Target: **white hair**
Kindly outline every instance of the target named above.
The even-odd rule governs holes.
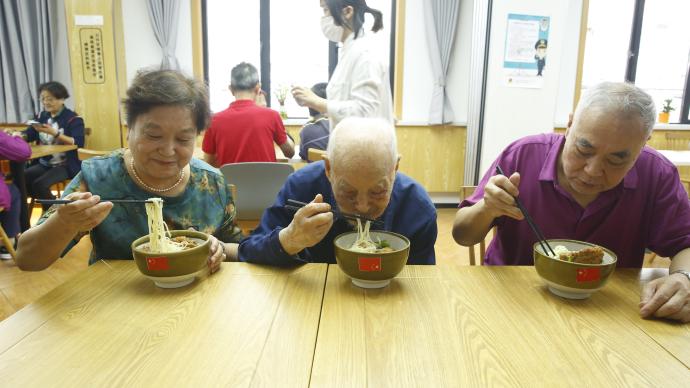
[[[331,133],[327,149],[327,156],[332,166],[339,165],[349,166],[353,160],[359,159],[376,158],[376,165],[371,167],[393,168],[396,164],[398,159],[397,142],[395,128],[388,121],[378,118],[349,117],[341,121]]]
[[[574,116],[576,121],[584,111],[594,108],[609,113],[616,113],[622,115],[638,114],[642,120],[646,136],[650,134],[656,121],[656,109],[653,100],[649,94],[632,84],[620,82],[602,82],[589,89],[577,105]]]

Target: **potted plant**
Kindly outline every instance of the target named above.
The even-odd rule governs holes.
[[[661,123],[668,123],[669,121],[669,116],[671,111],[675,110],[676,109],[671,106],[672,99],[664,99],[664,104],[662,108],[662,112],[659,113],[658,117],[658,121]]]
[[[285,120],[288,116],[285,107],[285,101],[289,91],[289,88],[285,86],[278,86],[277,90],[275,92],[276,99],[278,100],[280,106],[279,111],[281,118]]]

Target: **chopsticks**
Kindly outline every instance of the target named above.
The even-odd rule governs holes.
[[[125,199],[101,199],[100,202],[109,202],[122,204],[135,203],[151,203],[154,201],[147,200]],[[59,200],[36,199],[37,204],[38,203],[50,205],[61,204],[68,204],[74,202],[73,200],[57,199]]]
[[[340,212],[336,210],[330,210],[336,218],[345,218],[345,219],[366,221],[370,222],[372,226],[383,227],[384,225],[383,221],[370,219],[362,216]],[[287,204],[283,207],[288,210],[297,211],[308,203],[303,202],[291,199],[287,199]]]
[[[529,225],[537,237],[540,245],[543,251],[548,255],[550,250],[552,256],[556,256],[555,252],[554,252],[547,241],[544,237],[541,231],[531,217],[517,196],[514,197],[514,198],[518,207],[525,217]],[[506,176],[500,166],[496,164],[496,172],[501,175]]]

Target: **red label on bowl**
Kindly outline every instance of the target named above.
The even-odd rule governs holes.
[[[359,257],[358,260],[358,266],[360,271],[367,272],[381,272],[381,257]]]
[[[148,270],[153,271],[165,270],[169,270],[169,265],[168,258],[166,257],[151,257],[147,258],[147,266]]]
[[[581,268],[577,270],[576,282],[581,282],[596,281],[600,280],[601,276],[600,272],[600,268]]]

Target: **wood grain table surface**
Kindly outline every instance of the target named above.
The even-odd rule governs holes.
[[[63,152],[71,151],[77,149],[77,145],[32,145],[31,148],[32,151],[30,159],[36,159],[41,157]]]
[[[160,289],[139,273],[133,261],[109,261],[96,264],[0,323],[0,387],[95,386],[190,386],[201,387],[224,386],[308,386],[327,269],[327,264],[310,264],[292,269],[278,269],[240,263],[224,263],[221,271],[180,289]]]
[[[481,386],[544,386],[557,387],[632,386],[679,387],[690,383],[690,326],[662,320],[643,320],[637,315],[641,285],[653,278],[665,275],[667,270],[638,270],[618,269],[609,283],[589,299],[577,301],[563,299],[551,294],[541,282],[533,267],[462,267],[408,266],[386,289],[366,290],[355,287],[337,267],[330,265],[328,274],[310,386],[318,387]]]

